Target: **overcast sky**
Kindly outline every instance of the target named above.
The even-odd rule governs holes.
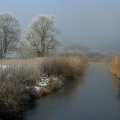
[[[54,14],[56,17],[57,25],[58,25],[60,29],[62,34],[58,36],[64,44],[76,42],[78,42],[84,45],[89,46],[94,49],[103,50],[116,50],[120,51],[120,0],[0,0],[0,12],[8,11],[16,16],[19,21],[21,24],[22,30],[25,30],[28,26],[33,18],[34,18],[39,14]]]

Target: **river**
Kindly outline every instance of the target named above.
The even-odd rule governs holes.
[[[44,97],[41,99],[37,100],[31,109],[26,111],[25,114],[27,120],[120,120],[120,98],[119,94],[120,88],[120,80],[118,80],[110,74],[110,67],[109,65],[91,64],[86,71],[85,75],[78,79],[79,80],[71,81],[65,85],[62,89],[49,95]]]

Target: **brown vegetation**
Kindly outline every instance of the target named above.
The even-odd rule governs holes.
[[[42,70],[41,71],[48,76],[55,76],[59,77],[61,76],[68,80],[71,79],[73,79],[80,76],[83,72],[86,65],[87,65],[87,61],[84,57],[80,56],[69,55],[67,56],[60,56],[52,57],[44,58],[42,62],[40,67],[41,67]]]
[[[70,56],[65,56],[47,57],[43,58],[25,59],[21,59],[1,60],[0,62],[0,108],[0,112],[17,112],[24,109],[26,105],[26,103],[29,104],[28,100],[29,101],[34,100],[34,99],[50,93],[55,90],[59,89],[64,85],[65,81],[77,78],[78,77],[84,72],[84,68],[85,68],[87,64],[87,60],[84,57],[80,56],[68,55]],[[39,93],[34,87],[34,86],[38,86],[38,82],[41,77],[46,77],[50,80],[48,85],[44,87],[40,87]],[[1,67],[3,65],[7,65],[5,69]]]
[[[120,78],[120,56],[115,57],[112,61],[111,68],[111,73],[113,74],[119,78]]]
[[[64,80],[62,80],[56,77],[51,77],[50,80],[50,84],[49,82],[48,86],[44,87],[42,87],[40,91],[40,95],[43,96],[52,92],[53,91],[60,89],[63,85],[64,87]]]

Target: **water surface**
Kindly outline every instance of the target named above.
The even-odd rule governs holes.
[[[26,117],[27,120],[120,120],[120,93],[120,82],[110,74],[110,69],[108,65],[91,64],[87,70],[85,75],[77,80],[69,83],[65,85],[62,89],[47,96],[39,100],[37,100],[33,108],[29,110],[25,113]]]

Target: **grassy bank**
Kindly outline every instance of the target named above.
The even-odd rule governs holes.
[[[18,112],[25,109],[26,105],[27,106],[34,100],[52,92],[53,91],[61,88],[65,83],[67,81],[75,79],[84,73],[85,68],[87,64],[87,60],[82,56],[78,56],[70,55],[66,56],[62,55],[63,56],[47,57],[43,58],[25,59],[21,59],[1,60],[0,63],[0,108],[0,112],[6,113],[13,112]],[[45,83],[41,83],[44,82],[43,79],[44,80],[48,81]]]
[[[118,77],[119,79],[120,77],[120,56],[116,56],[118,57],[113,58],[111,66],[111,73]]]

